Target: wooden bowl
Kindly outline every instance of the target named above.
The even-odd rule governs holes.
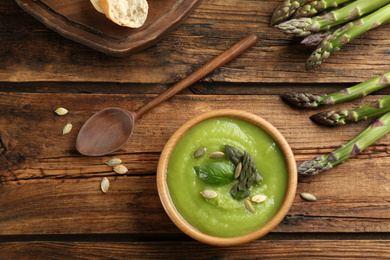
[[[221,110],[211,111],[200,115],[192,119],[179,128],[166,143],[159,160],[157,172],[157,186],[160,199],[165,210],[170,218],[178,228],[191,237],[203,243],[219,246],[231,246],[246,243],[257,239],[267,234],[281,222],[289,210],[293,202],[295,196],[297,185],[297,172],[296,165],[293,153],[288,143],[278,130],[268,122],[258,116],[248,112],[228,109],[229,110]],[[177,211],[169,195],[166,179],[168,162],[171,154],[176,145],[183,135],[190,129],[201,122],[215,117],[227,117],[236,118],[253,123],[268,133],[276,142],[279,146],[283,154],[286,161],[288,177],[286,194],[282,204],[277,212],[266,224],[255,231],[245,235],[230,238],[212,236],[201,232],[187,223]]]

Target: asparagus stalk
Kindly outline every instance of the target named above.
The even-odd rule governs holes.
[[[344,26],[338,29],[333,33],[325,38],[318,47],[311,55],[308,59],[306,63],[306,69],[312,69],[319,65],[327,58],[328,58],[333,51],[338,51],[342,46],[351,41],[365,32],[369,30],[377,27],[389,21],[390,21],[390,3],[374,12],[353,22],[351,22]]]
[[[292,16],[292,18],[296,19],[304,17],[312,17],[318,13],[319,13],[329,8],[336,8],[342,4],[343,4],[352,0],[316,0],[307,3],[303,5],[296,10]]]
[[[390,95],[378,100],[377,100],[376,104],[372,106],[368,105],[363,106],[349,111],[348,110],[332,111],[321,112],[310,117],[313,121],[319,124],[331,126],[336,126],[343,125],[348,123],[355,122],[362,120],[365,120],[369,118],[381,115],[390,111]]]
[[[298,166],[298,173],[302,175],[314,175],[328,170],[352,157],[353,156],[358,154],[373,143],[386,134],[390,131],[390,112],[387,112],[362,132],[354,138],[344,145],[340,146],[339,148],[327,155],[323,156],[318,156],[311,160],[301,162]]]
[[[306,3],[311,1],[313,0],[286,0],[279,6],[278,6],[276,10],[275,10],[271,19],[270,25],[275,25],[285,21],[289,18],[290,18],[293,13],[300,7]]]
[[[341,8],[323,15],[310,18],[305,17],[297,19],[292,19],[275,26],[280,30],[285,33],[294,36],[298,36],[300,37],[309,35],[309,34],[324,30],[328,30],[334,26],[346,23],[346,22],[355,20],[366,14],[370,13],[387,4],[390,3],[390,0],[358,0]]]
[[[354,99],[359,97],[363,97],[373,92],[383,88],[390,85],[390,71],[389,71],[381,75],[361,83],[334,93],[328,94],[319,95],[308,93],[289,92],[281,94],[281,98],[291,104],[297,107],[306,108],[315,108],[324,105],[331,105],[336,104]]]

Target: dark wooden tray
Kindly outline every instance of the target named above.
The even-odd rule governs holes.
[[[123,27],[117,25],[106,18],[104,14],[97,12],[92,5],[89,0],[69,0],[65,1],[51,0],[16,0],[16,3],[23,9],[47,26],[65,37],[107,54],[118,56],[122,56],[134,53],[144,49],[156,43],[161,40],[163,36],[175,28],[193,11],[200,0],[149,0],[149,12],[148,17],[145,23],[142,27],[136,29]]]

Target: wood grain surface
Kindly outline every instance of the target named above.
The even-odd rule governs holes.
[[[337,128],[321,127],[310,121],[309,115],[329,109],[305,110],[292,108],[281,101],[279,95],[287,91],[331,93],[388,71],[390,62],[390,25],[386,24],[356,39],[331,56],[321,67],[311,72],[304,71],[304,63],[311,51],[299,45],[297,40],[287,37],[268,25],[271,13],[281,1],[221,0],[202,1],[183,24],[154,46],[128,57],[111,57],[68,39],[51,30],[24,11],[12,0],[0,0],[0,127],[0,259],[188,259],[192,258],[213,259],[388,259],[390,240],[390,136],[386,135],[357,156],[327,172],[316,176],[299,177],[297,194],[292,207],[285,218],[272,232],[260,239],[238,247],[213,247],[194,241],[174,226],[162,207],[156,190],[156,170],[160,154],[168,138],[186,121],[204,112],[224,108],[241,109],[261,116],[279,129],[291,146],[297,162],[330,152],[358,134],[371,123],[373,119]],[[132,138],[118,151],[107,156],[87,157],[80,155],[75,148],[76,135],[84,122],[97,111],[112,106],[136,110],[214,57],[250,33],[256,33],[260,38],[260,42],[236,59],[142,116],[137,122]],[[382,89],[364,98],[330,107],[334,109],[349,109],[369,103],[390,94],[390,89]],[[130,170],[126,175],[118,175],[104,162],[118,156]],[[110,179],[110,190],[105,194],[100,191],[100,183],[103,177]],[[302,192],[308,192],[318,197],[315,202],[304,201],[298,194]],[[60,106],[67,108],[70,114],[58,116],[53,111]],[[72,132],[62,136],[62,128],[69,122],[73,124]]]
[[[1,181],[0,192],[0,206],[9,210],[0,212],[0,232],[4,235],[39,234],[108,233],[164,233],[179,232],[164,213],[157,194],[155,174],[160,153],[169,137],[185,122],[195,116],[207,111],[224,108],[241,109],[261,116],[280,130],[292,147],[297,161],[310,159],[319,154],[327,153],[349,140],[366,127],[369,122],[363,122],[338,128],[318,127],[308,119],[313,111],[291,109],[275,95],[178,95],[140,118],[130,141],[118,151],[111,155],[100,157],[83,157],[75,149],[75,140],[79,128],[92,113],[105,107],[118,106],[129,109],[139,107],[154,95],[119,95],[11,93],[0,93],[0,134],[3,150],[0,160]],[[387,171],[390,163],[387,159],[390,137],[386,136],[358,155],[329,172],[316,176],[300,178],[296,198],[288,215],[274,231],[279,232],[390,232],[389,181]],[[114,157],[120,157],[130,172],[124,176],[116,174],[105,162]],[[108,177],[111,182],[110,191],[104,195],[100,190],[101,177]],[[299,198],[299,192],[310,192],[319,198],[312,204]],[[52,112],[59,106],[65,106],[71,113],[61,117]],[[62,136],[62,127],[69,121],[75,126],[69,134]],[[342,107],[352,107],[373,100],[379,96],[372,96]],[[181,111],[179,115],[172,111]]]
[[[270,15],[281,1],[222,0],[202,1],[200,4],[182,25],[157,44],[143,52],[127,57],[120,58],[107,56],[80,44],[73,42],[50,30],[21,9],[12,0],[6,0],[0,2],[0,15],[5,18],[0,22],[1,29],[0,68],[0,80],[16,82],[43,81],[72,81],[154,83],[173,83],[183,78],[206,62],[252,32],[260,37],[259,44],[230,64],[205,78],[205,81],[224,82],[287,83],[316,83],[359,82],[387,71],[390,60],[390,41],[387,36],[390,32],[390,24],[386,24],[359,37],[334,54],[319,68],[311,72],[306,72],[304,68],[305,62],[313,50],[300,45],[299,41],[286,36],[275,28],[269,26]]]
[[[113,259],[142,259],[146,258],[151,259],[161,258],[178,259],[212,259],[216,258],[229,259],[258,259],[260,255],[262,259],[317,259],[321,258],[330,259],[357,259],[363,256],[372,259],[387,259],[390,253],[387,241],[374,241],[366,240],[360,241],[348,240],[335,242],[327,240],[304,241],[300,240],[264,241],[259,240],[249,244],[232,248],[228,248],[224,247],[220,248],[204,245],[200,245],[195,242],[183,241],[174,243],[155,241],[153,243],[147,242],[79,242],[57,242],[57,243],[42,241],[18,243],[13,242],[0,244],[0,248],[3,252],[7,252],[6,256],[12,258],[17,258],[23,255],[28,255],[32,258],[38,258],[43,255],[49,256],[55,258],[100,259],[100,258]],[[285,248],[296,248],[291,251]]]

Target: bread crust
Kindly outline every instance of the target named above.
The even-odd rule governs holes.
[[[148,4],[146,0],[100,0],[100,5],[106,17],[118,25],[133,28],[138,28],[142,26],[145,22],[148,14]],[[133,12],[129,14],[129,10],[119,10],[123,12],[122,14],[118,14],[118,10],[115,10],[115,4],[126,2],[133,8]],[[125,12],[128,15],[124,15]],[[122,18],[118,18],[119,15]]]

